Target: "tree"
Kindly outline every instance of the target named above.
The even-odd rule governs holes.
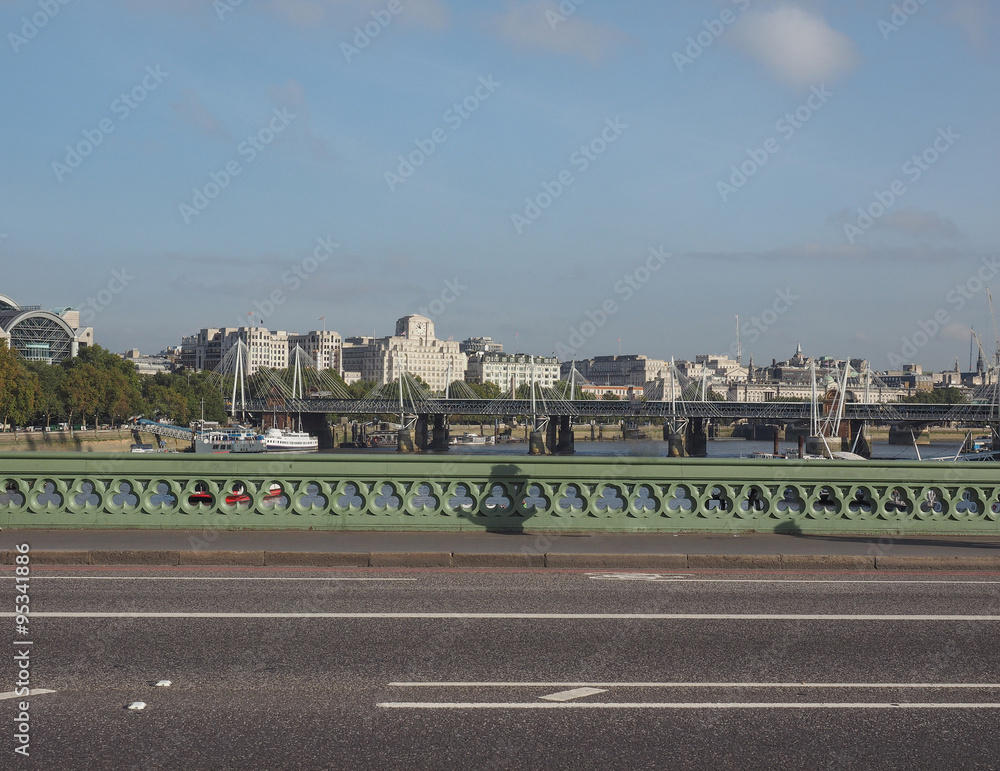
[[[71,367],[60,385],[62,397],[67,405],[70,426],[74,414],[85,416],[94,414],[102,396],[101,373],[90,363],[79,363]]]
[[[35,405],[35,421],[43,420],[46,428],[50,426],[53,418],[57,419],[65,415],[67,411],[66,405],[61,396],[61,383],[67,372],[62,367],[41,362],[33,362],[28,364],[28,368],[34,372],[38,378],[39,386],[39,393]]]
[[[954,387],[947,387],[945,388],[937,388],[927,391],[921,391],[917,394],[899,399],[900,402],[911,403],[946,404],[956,404],[966,402],[966,397],[962,390]]]
[[[0,425],[5,425],[10,420],[17,424],[26,422],[34,413],[36,399],[39,393],[38,376],[23,365],[16,351],[9,348],[6,340],[0,340]]]
[[[103,373],[101,384],[103,388],[102,415],[107,415],[111,424],[118,424],[124,418],[142,411],[142,398],[140,388],[131,379],[118,369],[111,369]]]
[[[480,398],[488,400],[499,398],[501,394],[501,389],[499,385],[491,381],[487,381],[483,383],[467,383],[464,381],[455,381],[455,383],[462,383]],[[454,384],[451,391],[455,392]]]

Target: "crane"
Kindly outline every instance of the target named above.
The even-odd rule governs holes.
[[[996,344],[993,366],[1000,364],[1000,331],[998,331],[998,327],[996,317],[993,306],[991,294],[991,290],[987,287],[987,292],[990,309],[991,317],[994,329]]]

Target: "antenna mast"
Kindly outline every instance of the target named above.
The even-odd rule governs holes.
[[[739,318],[738,313],[735,317],[736,331],[736,342],[737,346],[736,357],[737,364],[741,365],[741,346],[740,331]]]

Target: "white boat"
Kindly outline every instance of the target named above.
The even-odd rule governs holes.
[[[460,436],[451,438],[450,444],[455,445],[479,445],[494,444],[496,439],[492,436],[483,436],[469,432]]]
[[[286,431],[276,428],[269,428],[262,437],[267,452],[308,452],[318,450],[318,438],[301,431]]]
[[[198,433],[194,441],[195,453],[258,453],[265,452],[266,448],[262,437],[254,432],[241,429],[225,429]]]

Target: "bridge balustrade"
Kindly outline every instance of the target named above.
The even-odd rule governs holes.
[[[0,526],[7,529],[66,528],[397,530],[477,530],[559,532],[748,532],[906,534],[1000,534],[1000,477],[994,465],[981,463],[797,461],[773,460],[549,457],[542,459],[509,456],[443,457],[340,454],[274,458],[267,457],[53,453],[0,453]]]

